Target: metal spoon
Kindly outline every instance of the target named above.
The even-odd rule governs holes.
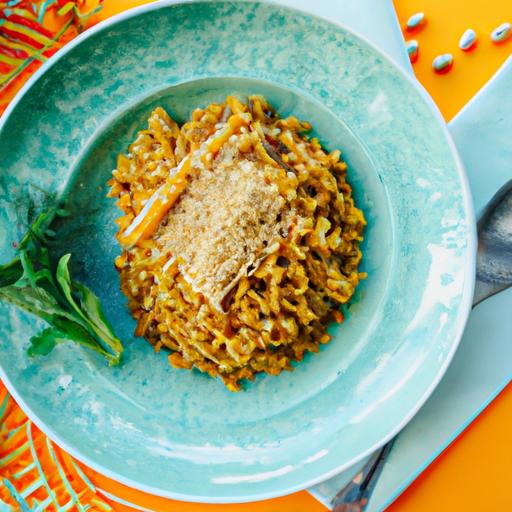
[[[478,237],[478,247],[476,269],[476,282],[473,303],[473,307],[491,296],[512,286],[512,180],[510,180],[495,194],[486,207],[477,225]],[[333,512],[361,512],[365,510],[393,443],[394,438],[380,450],[373,454],[365,465],[345,487],[340,490],[332,501]]]
[[[478,223],[478,246],[476,282],[473,307],[489,297],[512,286],[512,180],[510,180],[496,193],[486,207]]]

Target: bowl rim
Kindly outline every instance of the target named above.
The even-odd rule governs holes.
[[[108,478],[132,488],[152,495],[177,500],[198,503],[214,503],[221,504],[253,502],[282,496],[306,489],[325,481],[356,465],[393,438],[405,427],[429,398],[446,372],[454,356],[462,337],[471,310],[475,283],[476,255],[477,243],[476,220],[469,183],[463,164],[441,112],[421,83],[409,72],[399,65],[387,54],[366,37],[345,24],[320,15],[313,14],[303,9],[281,4],[273,0],[245,0],[245,3],[265,5],[300,14],[328,23],[348,33],[368,46],[390,65],[410,84],[418,91],[437,121],[452,154],[462,188],[462,202],[468,223],[466,259],[462,295],[451,348],[436,375],[416,404],[400,422],[377,442],[357,456],[333,469],[303,482],[284,488],[279,491],[261,492],[242,497],[236,496],[232,498],[209,496],[196,496],[168,491],[142,484],[118,474],[111,470],[92,460],[78,449],[70,445],[48,426],[43,423],[18,392],[0,365],[0,377],[9,392],[27,416],[42,432],[70,455],[93,470]],[[0,118],[0,135],[8,119],[26,93],[47,71],[69,52],[88,38],[109,27],[145,13],[183,4],[202,3],[222,3],[226,0],[157,0],[157,1],[131,8],[100,22],[81,33],[59,50],[32,75],[13,98]]]

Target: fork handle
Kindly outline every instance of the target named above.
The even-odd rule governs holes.
[[[383,468],[385,462],[394,442],[392,438],[381,450],[374,453],[363,467],[345,487],[340,490],[332,501],[332,512],[363,512],[366,507]]]

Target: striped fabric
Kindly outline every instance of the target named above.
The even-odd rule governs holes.
[[[97,491],[74,460],[45,436],[26,416],[9,394],[4,386],[0,382],[0,511],[43,512],[81,512],[90,511],[105,512],[114,510]]]
[[[0,0],[0,114],[4,111],[8,103],[23,84],[38,67],[68,41],[80,32],[85,26],[90,17],[100,9],[103,0],[41,0],[37,1],[21,0]]]

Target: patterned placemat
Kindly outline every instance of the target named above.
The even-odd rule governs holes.
[[[96,489],[73,459],[45,436],[25,415],[0,381],[0,511],[57,511],[61,512],[88,511],[112,511],[113,509],[105,499],[98,494]]]
[[[101,9],[103,0],[42,0],[38,1],[20,0],[0,0],[0,114],[4,111],[9,102],[20,88],[32,74],[36,70],[61,47],[87,27],[90,18]]]

